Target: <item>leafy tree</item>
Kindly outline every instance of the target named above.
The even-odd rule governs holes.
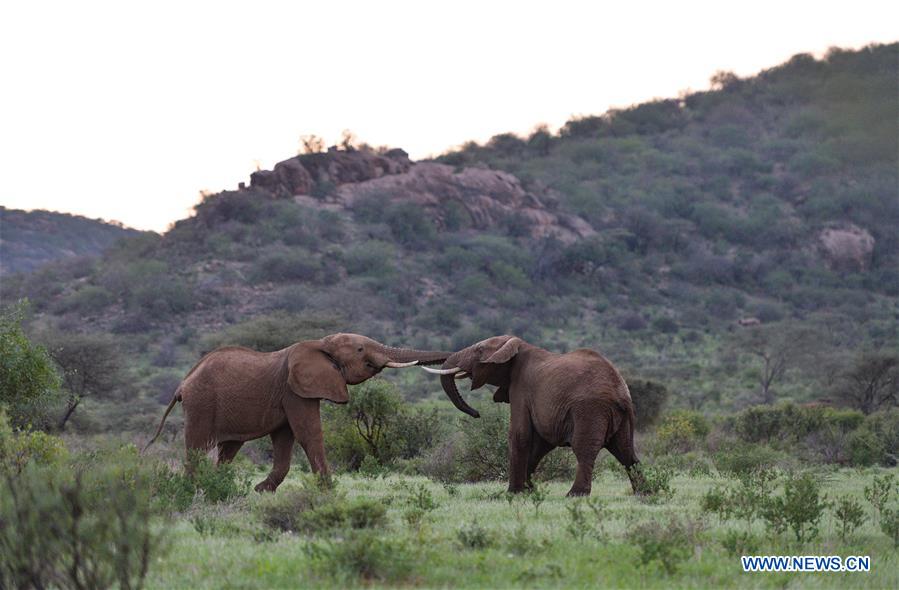
[[[896,405],[899,400],[899,355],[883,352],[877,352],[864,355],[858,359],[854,366],[843,375],[838,391],[841,398],[850,405],[866,414],[870,414],[882,408]]]
[[[757,376],[762,403],[773,403],[775,398],[774,385],[782,380],[787,370],[797,365],[799,360],[810,353],[809,349],[813,342],[813,335],[808,329],[789,326],[777,325],[779,326],[757,326],[746,329],[739,333],[734,343],[738,350],[756,358]]]
[[[61,381],[50,356],[43,346],[31,342],[25,334],[22,325],[28,305],[27,301],[21,301],[16,305],[0,310],[0,407],[5,408],[13,425],[19,427],[25,426],[30,423],[38,424],[42,422],[56,398]]]
[[[80,403],[86,398],[91,397],[103,398],[109,396],[121,382],[123,375],[123,361],[119,346],[110,336],[101,334],[74,334],[59,332],[45,334],[43,338],[55,363],[60,367],[63,377],[63,386],[66,396],[66,408],[57,425],[62,431]]]

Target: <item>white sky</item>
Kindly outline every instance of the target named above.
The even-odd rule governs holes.
[[[899,2],[847,1],[585,2],[337,2],[65,2],[9,1],[0,7],[0,205],[16,208],[43,208],[117,220],[134,227],[159,230],[188,214],[200,191],[237,187],[259,165],[265,168],[296,153],[300,135],[314,133],[335,144],[344,128],[371,144],[403,147],[415,158],[438,154],[471,138],[480,142],[501,131],[527,132],[540,122],[556,128],[573,115],[601,113],[610,108],[708,87],[708,78],[719,69],[748,75],[780,63],[799,52],[823,53],[830,45],[852,48],[899,39]]]

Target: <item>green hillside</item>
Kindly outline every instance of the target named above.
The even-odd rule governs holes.
[[[54,265],[2,282],[3,303],[27,296],[32,303],[34,333],[63,329],[111,333],[131,360],[128,395],[141,397],[148,417],[201,352],[226,341],[272,349],[311,335],[341,330],[363,333],[392,344],[451,350],[492,334],[514,333],[554,351],[587,346],[602,351],[631,376],[663,382],[672,393],[672,404],[715,412],[779,398],[806,402],[832,396],[835,377],[863,351],[896,349],[899,338],[899,150],[898,43],[852,51],[833,51],[820,61],[803,54],[747,80],[716,74],[712,90],[568,121],[558,134],[539,129],[527,138],[500,134],[484,145],[469,144],[436,160],[474,178],[483,167],[516,175],[535,204],[525,212],[483,218],[467,206],[465,187],[433,206],[372,190],[350,200],[355,180],[322,175],[329,159],[376,153],[362,145],[298,159],[310,172],[298,180],[284,171],[256,177],[251,187],[207,197],[165,235],[145,234],[119,242],[91,263]],[[409,370],[394,378],[409,398],[442,397],[435,380]],[[784,371],[766,382],[765,351],[789,355]],[[578,227],[580,233],[534,235],[537,217],[549,228]],[[283,186],[307,186],[309,196],[293,198]]]
[[[20,272],[30,272],[48,262],[100,255],[119,239],[138,235],[137,231],[115,224],[74,215],[41,210],[25,211],[0,207],[0,274],[5,275]]]

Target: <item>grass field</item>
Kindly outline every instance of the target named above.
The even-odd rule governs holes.
[[[633,496],[624,477],[614,470],[602,470],[595,479],[593,493],[595,513],[584,500],[564,497],[570,482],[544,483],[545,500],[537,507],[532,496],[506,497],[504,482],[445,485],[420,477],[389,476],[373,479],[342,475],[336,478],[336,490],[350,501],[368,498],[386,507],[386,522],[367,530],[333,529],[304,534],[275,531],[262,522],[261,509],[269,499],[254,493],[230,503],[211,505],[198,501],[167,523],[167,551],[151,565],[148,588],[246,588],[355,587],[572,588],[769,587],[899,588],[899,554],[875,520],[874,510],[862,493],[874,475],[898,471],[878,469],[821,471],[823,490],[830,499],[851,495],[864,506],[866,521],[843,543],[832,510],[828,510],[820,522],[820,534],[811,542],[797,543],[791,533],[770,534],[760,520],[752,524],[753,555],[870,555],[870,573],[742,573],[738,551],[729,553],[724,544],[729,531],[743,532],[749,528],[745,521],[722,521],[701,511],[701,496],[724,479],[711,475],[676,474],[670,483],[675,495],[653,505]],[[667,548],[682,555],[670,574],[657,559],[641,564],[641,549],[628,531],[650,522],[649,529],[662,530],[672,517],[686,527],[691,541]],[[275,497],[310,484],[294,471]]]

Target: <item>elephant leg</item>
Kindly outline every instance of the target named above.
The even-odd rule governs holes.
[[[231,462],[244,444],[244,441],[226,441],[218,444],[218,449],[217,464],[226,464]]]
[[[526,487],[533,489],[532,477],[540,462],[554,447],[554,446],[547,442],[541,437],[534,432],[531,444],[528,459],[526,479]]]
[[[637,495],[645,493],[646,486],[644,477],[640,469],[639,460],[636,455],[633,442],[633,427],[630,421],[626,421],[613,436],[607,447],[610,453],[624,466],[630,481],[634,495]]]
[[[510,480],[508,490],[511,493],[519,493],[525,490],[528,462],[530,454],[532,434],[529,428],[512,428],[509,433],[509,464]]]
[[[576,478],[567,496],[589,496],[592,488],[592,478],[595,461],[599,452],[604,446],[608,425],[606,419],[602,418],[597,419],[591,416],[584,416],[574,426],[574,431],[571,443],[577,461]]]
[[[273,467],[266,479],[255,486],[255,491],[260,492],[267,491],[274,492],[286,476],[290,468],[291,459],[294,442],[294,436],[290,427],[286,425],[271,433],[270,437],[272,441],[273,449]]]
[[[320,400],[302,398],[295,395],[289,395],[285,397],[284,405],[290,427],[296,440],[302,447],[309,461],[312,472],[326,478],[330,472],[325,456],[323,441],[323,434],[320,416]]]
[[[185,425],[186,469],[187,473],[192,475],[196,467],[197,461],[211,449],[216,446],[216,440],[213,421],[209,418],[204,416],[198,416],[193,412],[185,411]]]

